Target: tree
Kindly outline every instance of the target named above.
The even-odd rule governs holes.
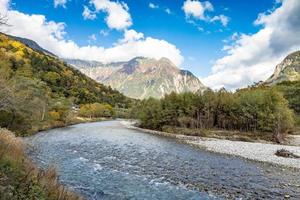
[[[8,22],[7,24],[8,20],[7,16],[3,15],[0,13],[0,26],[4,26],[3,25],[7,26],[8,24]]]
[[[13,102],[13,94],[12,90],[9,85],[7,80],[0,76],[0,110],[5,110],[12,106]]]
[[[92,104],[87,104],[81,105],[79,112],[80,116],[85,117],[91,118],[106,117],[111,117],[114,115],[114,111],[112,107],[111,106],[107,104],[94,103]]]
[[[217,91],[207,90],[200,94],[186,93],[180,94],[172,93],[159,100],[153,99],[143,100],[135,110],[137,118],[139,118],[143,127],[153,129],[162,130],[164,126],[191,128],[203,128],[208,129],[212,128],[243,131],[256,133],[257,132],[269,133],[273,134],[274,141],[280,142],[286,133],[292,129],[294,121],[293,112],[288,106],[288,102],[279,91],[273,88],[250,87],[250,88],[240,90],[234,93],[229,92],[224,89]]]

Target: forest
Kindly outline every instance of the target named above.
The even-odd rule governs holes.
[[[239,90],[233,93],[222,89],[218,91],[206,90],[205,92],[196,94],[190,93],[186,93],[180,94],[172,93],[159,100],[151,98],[140,102],[140,104],[133,112],[141,122],[141,127],[157,130],[174,132],[178,128],[185,128],[191,135],[194,129],[195,133],[211,129],[240,131],[239,132],[271,134],[270,140],[280,142],[288,132],[292,132],[295,122],[296,115],[299,115],[300,94],[298,94],[300,90],[299,82],[295,83],[283,83],[277,86],[272,87],[264,86],[254,86]]]
[[[117,91],[98,83],[79,72],[55,57],[46,55],[41,52],[35,51],[21,43],[3,34],[0,34],[0,126],[16,132],[17,135],[27,135],[49,127],[58,126],[70,123],[73,119],[74,115],[74,107],[86,104],[97,103],[102,103],[111,107],[122,108],[127,109],[132,102],[132,99],[126,97]]]

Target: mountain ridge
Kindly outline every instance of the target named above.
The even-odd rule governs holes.
[[[28,47],[32,49],[43,53],[49,56],[58,57],[55,54],[41,47],[38,43],[33,40],[32,40],[26,38],[14,36],[5,34],[5,33],[0,32],[2,34],[12,39],[20,42],[24,44]]]
[[[160,98],[169,93],[174,91],[178,93],[185,92],[196,92],[205,90],[206,88],[197,77],[187,70],[181,70],[167,58],[162,58],[158,60],[152,58],[140,57],[136,57],[126,62],[120,62],[102,63],[98,61],[77,59],[67,59],[61,58],[59,59],[84,73],[89,77],[105,85],[110,86],[115,89],[130,97],[140,99],[152,97],[156,98]],[[58,56],[43,48],[35,41],[25,38],[8,35],[3,34],[12,39],[20,42],[33,49],[46,55],[58,58]]]
[[[142,99],[152,97],[157,98],[161,98],[166,94],[173,92],[181,93],[182,92],[196,92],[205,90],[206,88],[197,77],[187,70],[181,70],[167,58],[162,58],[158,59],[142,57],[136,57],[126,62],[121,62],[105,64],[98,62],[96,67],[95,65],[91,66],[95,61],[91,61],[64,59],[67,63],[75,67],[85,74],[101,83],[108,85],[115,89],[132,98]]]
[[[296,81],[300,81],[300,51],[296,51],[291,53],[283,59],[283,61],[278,64],[275,68],[274,73],[263,83],[269,85],[274,85],[285,81],[289,81],[293,82]]]

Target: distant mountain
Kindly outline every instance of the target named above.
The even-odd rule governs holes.
[[[296,52],[289,54],[281,63],[277,65],[274,72],[272,76],[265,81],[265,84],[270,85],[272,85],[280,83],[284,81],[292,81],[290,82],[296,81],[300,81],[300,51],[296,51]]]
[[[150,97],[159,98],[163,97],[164,95],[174,91],[178,93],[189,91],[194,92],[203,91],[206,87],[190,72],[186,70],[181,70],[174,65],[169,59],[165,58],[158,60],[148,58],[138,57],[126,62],[115,62],[106,64],[96,61],[90,61],[75,59],[62,59],[67,63],[78,69],[85,74],[95,80],[106,85],[108,85],[117,90],[130,97],[141,99]],[[48,56],[57,57],[56,55],[38,45],[35,41],[28,39],[14,36],[6,35],[8,37],[24,44],[28,47],[36,51],[43,53]]]
[[[190,72],[186,70],[181,70],[176,66],[167,58],[162,58],[158,60],[149,58],[138,57],[126,62],[121,62],[105,64],[93,61],[73,60],[64,60],[68,63],[79,69],[82,72],[93,79],[101,83],[108,85],[117,90],[130,97],[140,99],[148,98],[149,97],[160,98],[173,91],[178,93],[190,91],[193,92],[203,91],[207,88],[201,83],[199,79]]]

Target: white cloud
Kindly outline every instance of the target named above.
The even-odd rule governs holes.
[[[211,22],[220,21],[221,23],[224,27],[228,25],[229,21],[229,17],[226,16],[222,14],[217,16],[210,16],[206,14],[206,13],[210,11],[214,11],[214,8],[212,4],[208,1],[200,2],[202,1],[196,0],[186,0],[183,5],[182,8],[187,18],[192,18],[205,21],[207,22]],[[190,20],[187,21],[190,22]]]
[[[47,20],[44,15],[30,15],[14,10],[9,9],[8,1],[0,1],[0,11],[8,14],[8,23],[12,26],[3,27],[5,33],[9,34],[34,40],[35,41],[44,48],[63,58],[72,58],[94,60],[106,63],[109,62],[122,61],[126,61],[138,56],[144,56],[158,59],[162,57],[166,57],[173,61],[175,64],[180,65],[183,60],[181,53],[174,45],[169,43],[165,40],[161,40],[150,37],[145,37],[144,35],[133,30],[126,30],[124,33],[124,38],[112,46],[108,48],[93,45],[81,46],[77,45],[74,41],[66,39],[65,24]]]
[[[177,49],[175,45],[171,44],[164,40],[161,40],[150,37],[140,37],[140,33],[137,33],[138,37],[134,36],[128,42],[124,42],[126,39],[121,40],[122,43],[117,44],[113,47],[105,50],[105,56],[109,57],[109,61],[120,60],[125,61],[137,56],[149,57],[157,59],[164,57],[168,58],[177,65],[179,66],[183,61],[180,50]]]
[[[98,40],[97,39],[96,35],[94,34],[90,35],[88,38],[90,39],[88,40],[94,41]]]
[[[213,6],[209,1],[201,2],[197,0],[186,0],[183,5],[182,8],[185,13],[186,17],[194,17],[198,19],[204,20],[206,19],[205,12],[208,11],[213,11]]]
[[[255,22],[255,25],[263,26],[256,34],[234,34],[232,44],[223,49],[227,52],[227,55],[217,60],[212,69],[212,74],[202,80],[208,86],[215,88],[225,87],[231,89],[233,89],[246,86],[255,82],[267,79],[272,74],[275,67],[285,56],[294,51],[300,49],[300,0],[283,0],[281,6],[271,12],[260,14]]]
[[[167,14],[171,14],[172,13],[170,9],[168,8],[166,8],[165,11]]]
[[[223,15],[218,15],[220,16],[215,16],[209,20],[212,22],[216,21],[220,21],[223,26],[226,27],[228,25],[229,19],[227,16]]]
[[[158,9],[159,7],[160,6],[156,5],[155,4],[150,2],[149,4],[149,8],[154,9]]]
[[[126,4],[122,2],[115,2],[108,0],[91,0],[90,2],[95,8],[96,12],[103,12],[107,13],[106,19],[105,20],[109,28],[119,30],[123,30],[131,26],[132,25],[132,21],[127,4]]]
[[[88,19],[93,20],[97,18],[95,17],[97,17],[95,13],[90,10],[87,6],[84,6],[84,10],[82,14],[82,15],[84,19]]]
[[[65,8],[66,6],[67,0],[54,0],[54,6],[55,8],[59,6],[61,6]]]
[[[100,30],[99,34],[100,32],[100,36],[101,35],[105,37],[109,35],[109,31],[107,30]]]
[[[160,9],[160,7],[160,6],[151,2],[149,4],[149,8],[154,9],[158,9],[162,10],[163,11],[168,14],[172,14],[171,10],[168,8],[162,8]]]
[[[137,41],[143,38],[144,38],[144,34],[143,33],[139,33],[134,30],[130,29],[132,30],[125,30],[124,35],[124,39],[123,37],[120,41],[119,39],[119,43],[125,43],[135,41]]]

